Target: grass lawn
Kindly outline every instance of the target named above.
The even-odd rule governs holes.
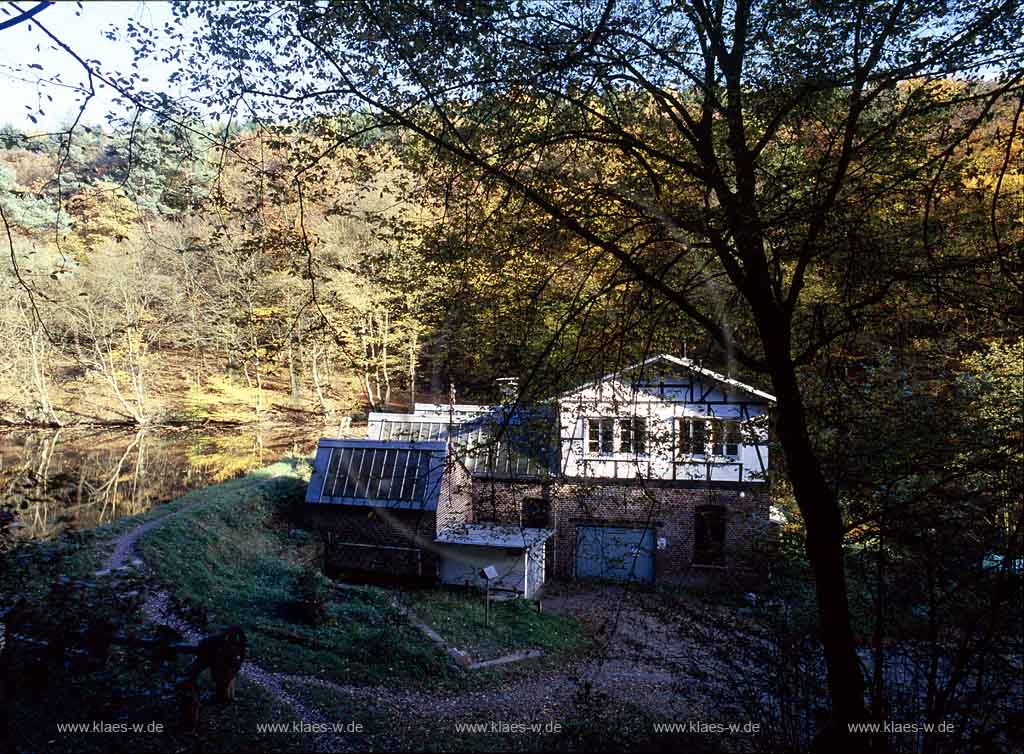
[[[298,583],[315,553],[315,540],[307,531],[295,528],[287,521],[287,507],[302,496],[306,484],[303,479],[283,477],[259,488],[207,489],[207,504],[180,515],[143,537],[138,546],[157,579],[179,604],[183,613],[210,632],[234,625],[241,626],[248,636],[250,657],[264,669],[292,674],[314,675],[342,684],[430,684],[458,672],[450,660],[392,607],[387,592],[370,587],[345,591],[327,605],[327,621],[319,627],[306,626],[294,618],[290,610],[298,595]]]
[[[477,660],[491,659],[520,650],[541,649],[550,657],[566,657],[583,652],[590,644],[582,625],[575,617],[551,613],[539,612],[533,602],[520,599],[491,602],[491,626],[484,626],[485,611],[483,594],[437,587],[432,589],[409,590],[402,594],[405,601],[418,617],[431,626],[447,641]]]
[[[8,605],[16,594],[34,602],[46,597],[54,580],[63,576],[77,579],[90,578],[102,565],[113,549],[115,540],[123,533],[149,521],[161,518],[213,495],[219,497],[228,497],[255,484],[280,475],[293,475],[301,473],[295,463],[278,463],[214,487],[194,490],[179,498],[156,506],[141,515],[121,518],[111,523],[91,529],[67,532],[55,540],[28,543],[7,554],[4,567],[0,571],[0,605]]]

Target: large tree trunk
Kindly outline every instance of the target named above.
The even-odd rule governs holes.
[[[844,532],[840,508],[835,494],[826,482],[808,434],[805,411],[794,368],[788,353],[773,353],[767,348],[777,400],[777,434],[786,459],[787,472],[806,526],[807,539],[806,546],[815,581],[820,639],[825,655],[832,708],[831,725],[820,737],[815,748],[820,750],[837,743],[857,744],[863,751],[869,742],[863,734],[851,734],[848,725],[866,719],[864,700],[864,680],[850,623],[850,613],[842,545]]]
[[[327,416],[328,409],[320,376],[318,363],[319,359],[319,349],[315,344],[308,349],[310,357],[310,371],[316,396],[323,416]]]
[[[729,274],[752,308],[777,401],[776,430],[786,461],[786,468],[795,498],[805,522],[806,548],[815,581],[819,636],[825,656],[831,705],[829,724],[816,738],[814,749],[821,752],[837,745],[844,751],[872,749],[869,735],[851,732],[850,725],[868,719],[864,699],[864,678],[852,633],[843,548],[844,528],[837,495],[827,482],[809,434],[807,416],[793,358],[791,308],[773,292],[764,239],[757,210],[755,162],[743,142],[738,106],[740,94],[738,79],[731,84],[730,108],[736,107],[730,132],[740,198],[729,210],[743,268],[733,267]],[[728,263],[729,250],[719,256]]]

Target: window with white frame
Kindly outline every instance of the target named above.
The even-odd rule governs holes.
[[[644,418],[633,417],[629,418],[619,419],[620,437],[620,443],[619,452],[633,454],[645,454],[647,441],[646,432],[646,422]]]
[[[589,453],[593,455],[602,454],[610,454],[614,452],[615,437],[614,439],[615,420],[610,418],[592,418],[587,420],[587,440]]]
[[[741,422],[733,420],[725,422],[725,455],[729,457],[738,457],[742,440]]]
[[[699,417],[685,417],[678,420],[678,448],[680,456],[704,456],[706,452],[706,419]]]
[[[715,457],[721,457],[724,453],[724,422],[719,419],[712,419],[708,421],[711,446],[711,455]]]
[[[711,451],[714,457],[738,457],[740,441],[740,423],[734,420],[710,419]]]
[[[647,450],[647,430],[646,419],[637,417],[617,418],[591,418],[587,420],[587,447],[590,455],[613,454],[645,454]]]
[[[737,420],[707,419],[700,417],[686,417],[678,420],[678,450],[680,456],[695,456],[702,457],[709,454],[714,457],[738,458],[740,453],[741,437],[741,424]]]

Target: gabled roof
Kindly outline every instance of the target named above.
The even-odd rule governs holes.
[[[447,448],[445,442],[409,442],[350,439],[342,440],[325,438],[320,440],[306,497],[306,503],[425,510],[436,510]]]
[[[606,375],[596,380],[591,381],[563,393],[561,397],[568,397],[582,390],[617,379],[629,372],[641,369],[657,362],[665,362],[703,376],[721,384],[731,387],[775,404],[775,396],[727,376],[706,368],[687,358],[679,357],[668,354],[660,354]]]

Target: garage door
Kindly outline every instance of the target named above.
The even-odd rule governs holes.
[[[575,567],[576,577],[582,579],[603,579],[619,581],[633,580],[648,583],[654,582],[654,533],[652,529],[579,526],[577,532]]]

